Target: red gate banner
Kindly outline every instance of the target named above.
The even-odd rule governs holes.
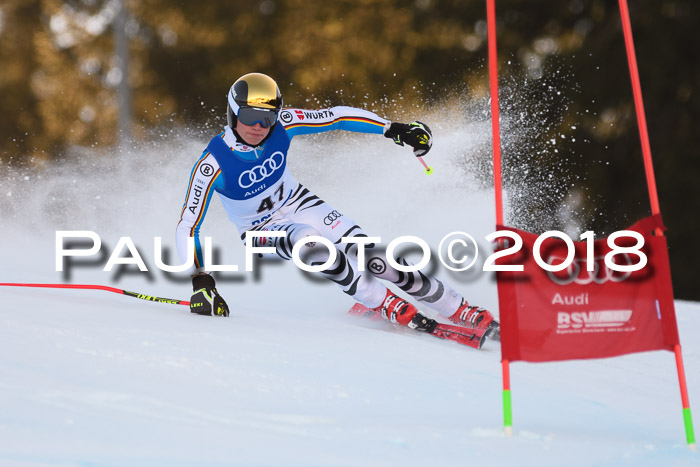
[[[523,240],[523,247],[514,254],[498,259],[496,265],[524,265],[523,272],[497,272],[501,324],[502,358],[509,361],[519,360],[533,362],[610,357],[629,353],[661,349],[670,350],[679,342],[676,321],[666,240],[665,236],[653,234],[664,230],[660,215],[653,215],[638,222],[626,230],[637,232],[643,236],[644,244],[639,250],[647,257],[648,263],[636,272],[615,271],[606,265],[604,259],[611,250],[606,238],[594,240],[592,253],[586,240],[573,242],[575,253],[573,261],[566,269],[556,272],[547,271],[537,263],[533,252],[538,235],[505,226],[499,226],[499,230],[507,230],[518,234]],[[540,259],[550,265],[562,264],[569,250],[563,239],[551,237],[544,240],[538,249]],[[619,265],[637,264],[641,259],[628,249],[608,259]],[[615,245],[632,248],[638,241],[630,237],[616,238]],[[593,259],[593,270],[588,272],[587,260]]]

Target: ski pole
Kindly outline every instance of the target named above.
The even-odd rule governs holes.
[[[422,157],[418,156],[417,158],[422,165],[423,165],[425,169],[425,173],[428,175],[430,175],[434,172],[433,171],[432,167],[428,166]]]
[[[181,305],[188,306],[191,304],[187,301],[151,296],[112,287],[99,285],[71,284],[53,284],[19,283],[0,283],[0,286],[19,287],[52,288],[75,289],[85,289],[102,290],[120,294],[144,300],[162,303]]]

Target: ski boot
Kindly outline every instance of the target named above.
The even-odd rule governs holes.
[[[458,325],[470,328],[482,329],[486,329],[488,338],[495,340],[500,340],[500,326],[491,313],[486,309],[475,306],[470,306],[467,301],[463,298],[459,307],[455,313],[447,319]]]

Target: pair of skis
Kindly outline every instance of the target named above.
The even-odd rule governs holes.
[[[436,328],[431,334],[439,338],[450,340],[479,350],[488,337],[493,333],[497,333],[497,329],[477,329],[439,323]],[[350,315],[366,318],[373,320],[382,320],[380,313],[374,310],[370,309],[357,302],[348,312]]]

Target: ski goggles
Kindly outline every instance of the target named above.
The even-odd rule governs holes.
[[[267,109],[262,109],[251,107],[241,107],[237,116],[238,120],[245,125],[252,126],[258,123],[264,128],[268,128],[276,123],[279,110]]]

